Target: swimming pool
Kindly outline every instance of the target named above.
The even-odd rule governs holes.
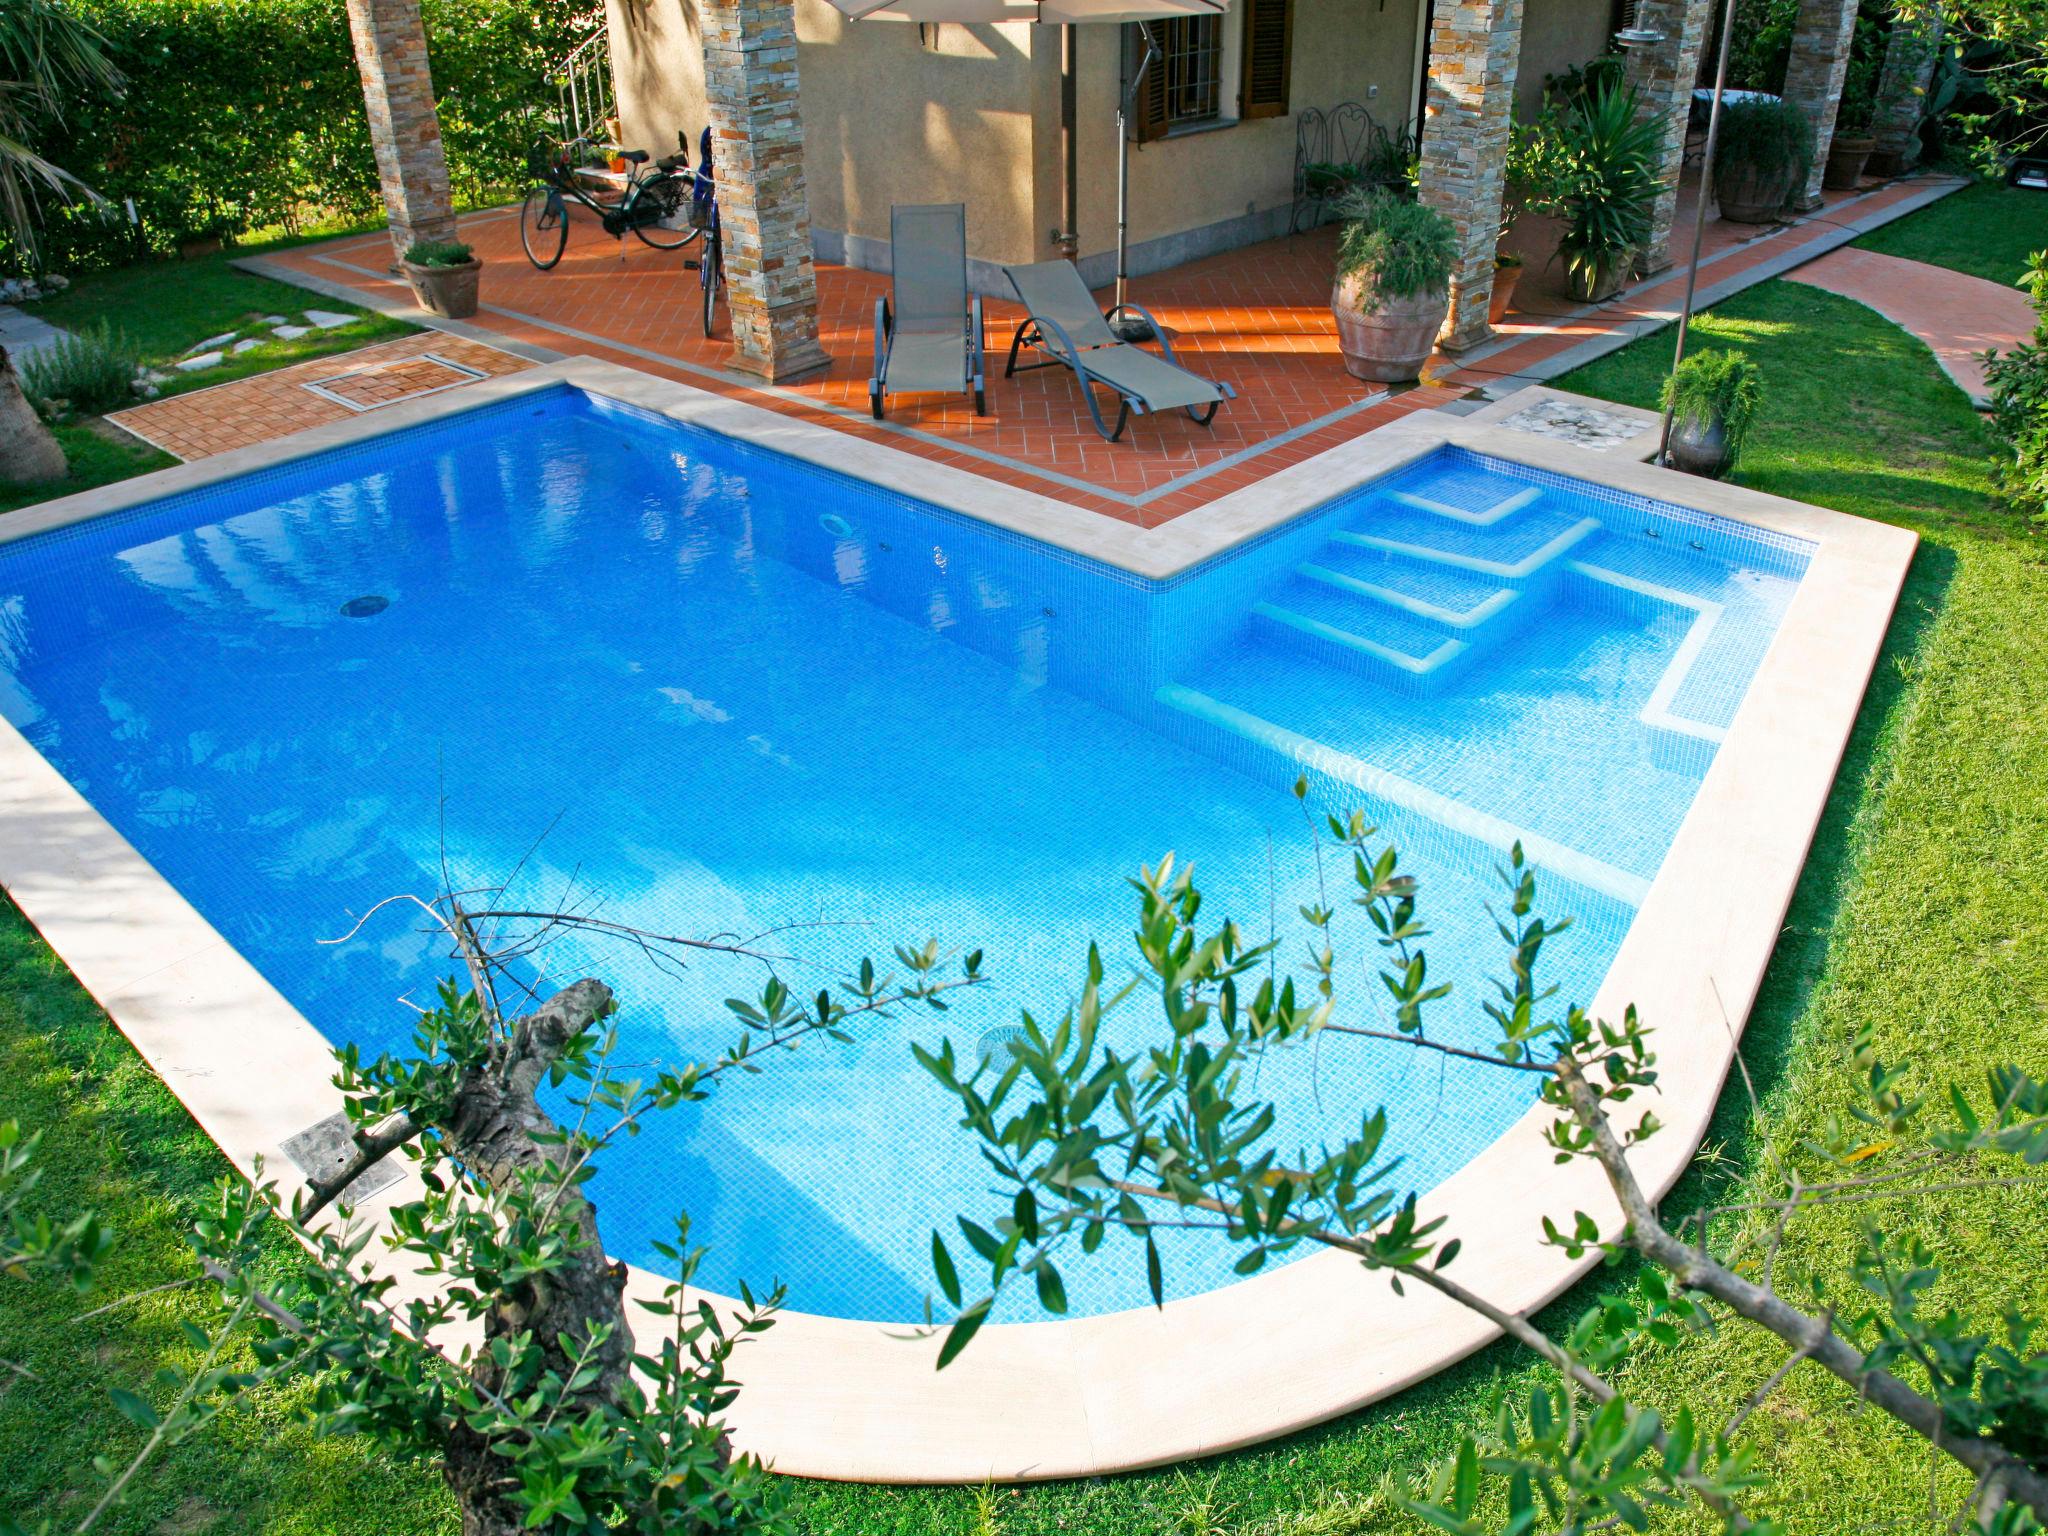
[[[797,980],[836,976],[856,955],[925,936],[986,950],[996,985],[940,1018],[919,1015],[795,1057],[611,1155],[596,1192],[611,1247],[638,1260],[684,1205],[714,1254],[702,1278],[718,1290],[782,1277],[802,1311],[898,1322],[920,1315],[929,1228],[987,1203],[972,1146],[910,1058],[907,1042],[947,1030],[964,1050],[1069,994],[1090,936],[1114,943],[1131,925],[1123,877],[1169,848],[1197,863],[1212,902],[1259,928],[1312,891],[1310,854],[1287,786],[1306,768],[1322,802],[1363,804],[1428,882],[1433,957],[1466,999],[1441,1025],[1481,1035],[1476,992],[1499,948],[1483,905],[1504,843],[1522,836],[1546,873],[1546,909],[1579,919],[1554,952],[1566,993],[1591,998],[1662,861],[1812,554],[1806,542],[1451,448],[1159,583],[729,440],[563,387],[0,548],[0,672],[6,717],[329,1038],[400,1048],[437,958],[403,921],[322,947],[379,897],[439,886],[443,789],[457,885],[501,877],[547,832],[523,879],[529,892],[597,891],[608,913],[672,932],[860,921],[800,932]],[[1527,1109],[1517,1084],[1441,1062],[1310,1047],[1275,1061],[1273,1087],[1304,1139],[1385,1100],[1414,1186],[1435,1187]],[[719,1001],[758,979],[711,965],[679,984],[616,948],[557,949],[551,975],[603,974],[621,994],[629,1049],[649,1059],[713,1051],[733,1034]],[[1141,1276],[1098,1264],[1068,1276],[1077,1313],[1141,1305]],[[1178,1294],[1227,1281],[1218,1255],[1186,1249],[1168,1262]]]

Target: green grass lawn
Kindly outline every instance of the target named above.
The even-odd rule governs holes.
[[[1915,1057],[1932,1080],[1973,1076],[1992,1058],[2048,1073],[2048,878],[2039,855],[2048,842],[2048,575],[2043,548],[1990,499],[1985,428],[1921,345],[1866,309],[1818,290],[1776,281],[1739,296],[1697,322],[1699,347],[1741,346],[1763,366],[1768,396],[1739,479],[1759,488],[1914,527],[1925,539],[1743,1045],[1763,1106],[1759,1122],[1738,1087],[1726,1095],[1704,1155],[1667,1209],[1742,1190],[1764,1156],[1849,1099],[1843,1046],[1855,1025],[1871,1020],[1888,1055]],[[1521,1357],[1498,1346],[1381,1406],[1277,1443],[1164,1472],[992,1491],[793,1485],[802,1527],[821,1536],[922,1536],[926,1533],[1301,1536],[1416,1528],[1369,1505],[1381,1472],[1436,1457],[1501,1387],[1529,1379]],[[175,1273],[179,1228],[221,1161],[18,918],[0,921],[0,1063],[8,1113],[49,1127],[50,1205],[97,1204],[123,1229],[121,1254],[103,1297]],[[348,1443],[315,1444],[289,1425],[287,1401],[265,1395],[151,1475],[119,1531],[452,1532],[451,1511],[426,1471],[385,1464]],[[88,1323],[71,1295],[13,1285],[0,1292],[0,1358],[20,1359],[43,1375],[0,1401],[0,1463],[35,1508],[75,1508],[90,1453],[132,1447],[137,1435],[103,1403],[105,1387],[145,1377],[156,1358],[184,1348],[174,1328],[188,1297],[157,1298]],[[1919,1530],[1928,1477],[1926,1454],[1823,1380],[1796,1374],[1745,1431],[1778,1483],[1755,1507],[1820,1536],[1883,1525]],[[1915,1225],[1952,1265],[1944,1300],[1988,1321],[2009,1301],[2048,1307],[2037,1234],[2048,1229],[2048,1184],[1940,1198],[1891,1217]],[[1770,1371],[1777,1353],[1731,1332],[1636,1362],[1627,1385],[1647,1402],[1725,1416]],[[1656,335],[1561,382],[1572,389],[1643,405],[1652,401],[1670,342]],[[1793,1229],[1784,1260],[1795,1277],[1837,1264],[1851,1236],[1843,1217],[1822,1214]],[[1557,1323],[1591,1294],[1582,1290],[1545,1319]]]
[[[0,513],[96,487],[169,466],[178,462],[173,456],[100,422],[75,420],[58,426],[53,430],[69,464],[69,473],[62,481],[40,486],[0,485]]]
[[[2007,285],[2018,283],[2031,253],[2048,249],[2048,193],[1983,182],[1968,186],[1910,216],[1874,230],[1854,243],[1858,247],[1945,267]]]
[[[166,371],[198,341],[229,332],[263,339],[263,344],[200,374],[173,374],[160,385],[164,395],[181,393],[413,332],[413,326],[354,305],[236,269],[228,262],[247,251],[227,251],[192,261],[154,262],[81,277],[64,293],[28,306],[28,312],[61,328],[77,332],[104,322],[135,342],[145,362]],[[254,322],[276,314],[297,325],[308,307],[360,316],[357,322],[286,341],[271,339],[269,329]]]

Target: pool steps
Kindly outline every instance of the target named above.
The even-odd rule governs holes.
[[[1397,538],[1345,528],[1291,570],[1282,585],[1252,606],[1246,624],[1261,640],[1400,692],[1429,695],[1482,656],[1530,631],[1564,584],[1591,588],[1587,596],[1645,616],[1673,608],[1690,617],[1686,632],[1637,716],[1648,731],[1652,756],[1666,767],[1702,772],[1726,727],[1685,717],[1673,708],[1689,676],[1713,643],[1722,613],[1721,604],[1574,556],[1604,530],[1596,517],[1552,518],[1558,528],[1544,536],[1541,487],[1529,487],[1492,505],[1473,509],[1396,491],[1387,500],[1446,521],[1443,541],[1426,541],[1410,526]],[[1195,729],[1212,755],[1267,774],[1273,753],[1288,763],[1404,807],[1503,850],[1519,839],[1538,866],[1633,904],[1641,902],[1645,879],[1450,798],[1188,683],[1172,682],[1157,691],[1156,701]]]

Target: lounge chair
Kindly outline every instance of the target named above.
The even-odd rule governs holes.
[[[1200,377],[1174,362],[1165,331],[1148,311],[1132,303],[1121,308],[1145,321],[1160,344],[1161,357],[1118,339],[1107,322],[1117,311],[1103,314],[1073,263],[1063,260],[1004,268],[1005,274],[1028,314],[1013,337],[1005,372],[1007,378],[1019,370],[1019,351],[1028,345],[1046,353],[1045,361],[1023,364],[1023,370],[1058,365],[1074,370],[1097,429],[1108,441],[1118,441],[1131,415],[1181,407],[1199,424],[1208,425],[1223,400],[1236,397],[1229,384]],[[1092,387],[1098,383],[1114,392],[1120,403],[1114,431],[1106,425]]]
[[[877,299],[870,395],[873,417],[882,420],[889,392],[972,392],[976,415],[986,415],[981,300],[968,294],[964,205],[895,205],[891,211],[893,311],[888,299]]]

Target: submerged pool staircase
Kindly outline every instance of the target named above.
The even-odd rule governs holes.
[[[1372,498],[1355,526],[1339,530],[1251,607],[1240,636],[1411,697],[1443,695],[1478,660],[1538,631],[1551,602],[1568,583],[1582,588],[1582,601],[1633,614],[1678,609],[1689,627],[1639,715],[1659,760],[1703,765],[1725,729],[1673,711],[1678,693],[1713,639],[1721,604],[1579,557],[1601,544],[1603,520],[1538,485],[1501,495],[1501,478],[1475,471],[1430,483],[1431,496],[1392,488]],[[1281,760],[1407,809],[1503,850],[1519,839],[1536,864],[1635,906],[1647,892],[1648,879],[1590,857],[1393,772],[1231,697],[1175,680],[1154,695],[1213,754],[1228,760]]]

